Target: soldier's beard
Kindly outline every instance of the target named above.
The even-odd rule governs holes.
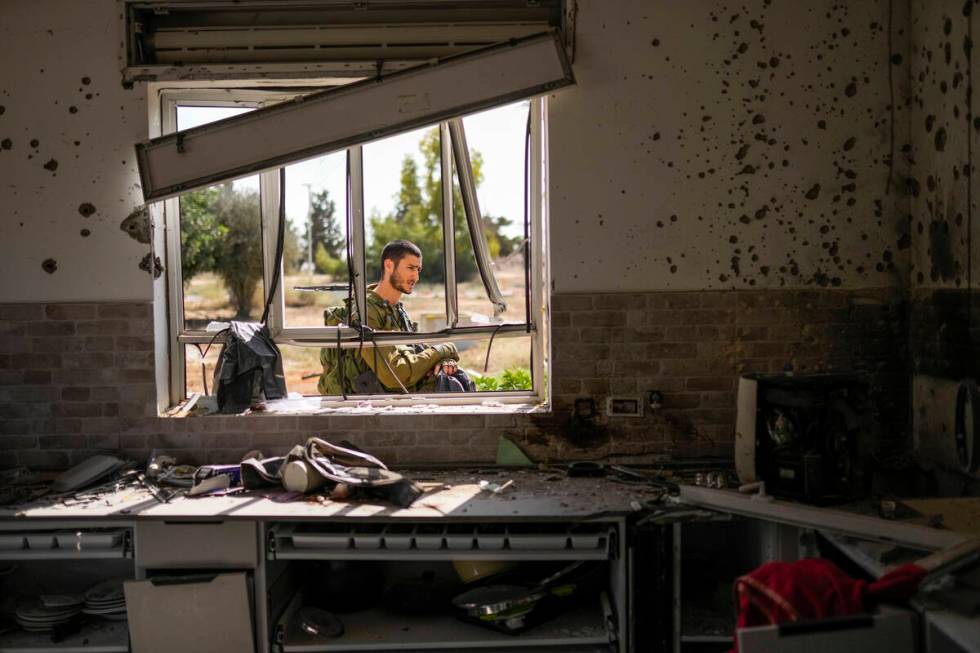
[[[413,285],[409,284],[405,277],[401,275],[396,271],[393,271],[389,279],[389,283],[393,288],[403,294],[411,294],[413,290]]]

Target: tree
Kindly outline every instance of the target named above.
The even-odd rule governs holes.
[[[262,278],[262,254],[260,205],[258,193],[252,190],[235,190],[230,183],[221,185],[211,207],[215,217],[223,232],[217,250],[215,271],[223,281],[236,312],[235,318],[251,317],[255,292]]]
[[[212,205],[218,194],[217,188],[208,188],[185,194],[180,197],[180,221],[182,281],[185,286],[195,275],[214,270],[215,266],[218,246],[222,236],[222,232],[212,209]]]
[[[309,240],[306,244],[308,248],[312,245],[312,250],[315,254],[314,263],[317,271],[321,273],[334,274],[330,268],[333,264],[325,266],[320,265],[319,260],[337,261],[343,259],[342,254],[346,249],[346,240],[337,215],[335,203],[330,197],[327,190],[311,193],[310,227]],[[321,245],[326,255],[325,259],[318,255]]]
[[[442,232],[442,181],[436,173],[441,167],[441,151],[438,128],[426,132],[420,144],[424,167],[421,186],[418,165],[413,157],[407,156],[403,159],[400,178],[401,185],[394,213],[386,216],[372,215],[370,219],[373,237],[368,251],[367,270],[368,277],[380,278],[380,253],[386,243],[395,239],[407,239],[422,248],[424,260],[424,279],[436,283],[443,283],[445,279],[445,250]],[[453,207],[455,218],[456,270],[458,281],[465,281],[475,277],[477,269],[460,189],[453,176]],[[520,242],[520,238],[506,238],[500,230],[511,223],[507,218],[483,216],[483,227],[492,259],[509,254]],[[470,151],[474,182],[478,188],[483,180],[483,157],[477,150]]]

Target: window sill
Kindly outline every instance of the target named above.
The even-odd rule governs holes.
[[[550,403],[538,401],[536,396],[523,393],[515,393],[498,397],[487,397],[478,403],[473,403],[473,397],[418,395],[403,397],[387,397],[344,400],[317,396],[295,396],[284,399],[267,401],[263,411],[247,411],[239,415],[302,416],[337,415],[450,415],[526,414],[551,412]],[[197,400],[193,397],[161,414],[165,418],[218,415],[214,397],[202,397]]]

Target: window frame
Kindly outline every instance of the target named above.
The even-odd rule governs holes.
[[[550,366],[550,294],[545,280],[550,279],[547,230],[547,97],[530,98],[531,135],[528,156],[528,211],[530,245],[525,251],[530,260],[530,332],[523,323],[509,323],[495,332],[493,338],[531,336],[532,390],[465,393],[465,397],[429,393],[356,395],[346,400],[339,396],[315,395],[323,408],[349,407],[355,402],[371,401],[375,406],[417,403],[421,399],[430,404],[478,406],[487,401],[504,404],[548,404],[550,385],[547,372]],[[185,329],[179,215],[179,196],[161,201],[166,267],[168,389],[169,405],[177,405],[186,399],[186,345],[216,342],[213,332]],[[157,126],[151,113],[151,131],[167,134],[176,131],[177,106],[256,107],[286,101],[309,90],[305,79],[304,87],[264,89],[182,87],[174,84],[152,84],[150,92],[159,110]],[[381,345],[454,340],[486,340],[496,327],[457,327],[458,305],[455,275],[454,221],[452,196],[454,184],[442,183],[443,229],[446,257],[446,315],[449,332],[376,334],[376,341]],[[270,332],[277,344],[318,347],[336,346],[339,329],[344,347],[361,346],[355,330],[348,327],[289,326],[285,325],[284,274],[280,274],[268,321]],[[354,292],[363,307],[366,293],[362,144],[346,148],[349,164],[350,210],[353,229],[350,236],[355,260]],[[279,207],[279,168],[259,173],[263,279],[263,288],[266,292],[273,278]],[[453,158],[449,120],[437,123],[441,137],[441,179],[453,179]]]

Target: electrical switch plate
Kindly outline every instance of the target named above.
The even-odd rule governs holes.
[[[640,417],[643,413],[643,405],[639,397],[609,397],[607,400],[607,415],[611,417]]]

